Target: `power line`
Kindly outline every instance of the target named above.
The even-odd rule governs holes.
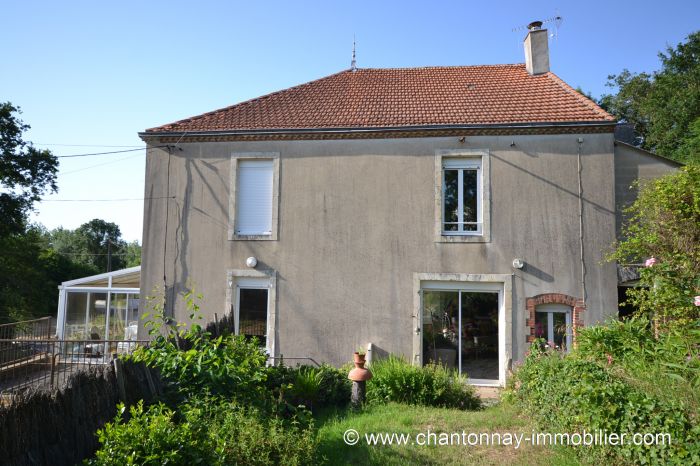
[[[62,172],[59,172],[61,176],[74,173],[79,172],[98,167],[106,165],[120,162],[126,160],[132,159],[140,156],[144,154],[135,154],[130,156],[111,161],[93,165],[85,167],[79,169]]]
[[[133,201],[149,200],[158,199],[174,199],[176,196],[155,196],[157,197],[133,198],[124,198],[102,199],[45,199],[39,200],[42,202],[110,202]]]
[[[130,255],[127,253],[110,253],[112,254],[103,253],[99,254],[95,253],[81,253],[65,252],[53,249],[58,254],[62,255],[81,256],[106,256],[111,255],[112,257],[119,256],[125,256]]]
[[[70,144],[48,143],[33,143],[34,145],[47,146],[73,147],[94,147],[117,148],[139,148],[144,147],[140,145],[138,146],[132,145],[111,145],[89,144]]]
[[[114,151],[88,153],[79,154],[61,155],[55,157],[59,158],[63,158],[84,157],[89,156],[104,155],[120,153],[139,151],[148,149],[146,146],[141,148],[133,149],[129,149]]]

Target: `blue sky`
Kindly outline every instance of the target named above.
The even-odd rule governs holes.
[[[585,1],[474,2],[462,1],[249,1],[46,2],[1,0],[3,55],[0,65],[0,101],[9,101],[23,108],[22,118],[33,127],[26,137],[59,155],[115,150],[104,146],[142,146],[137,131],[212,110],[349,68],[353,33],[356,37],[358,67],[398,67],[508,63],[523,63],[522,31],[511,31],[534,20],[563,16],[557,39],[550,42],[552,71],[573,86],[579,86],[597,96],[605,92],[606,77],[627,68],[633,71],[652,71],[659,68],[657,52],[677,43],[700,26],[700,1]],[[135,152],[61,160],[58,193],[47,199],[114,199],[143,197],[145,153]],[[139,201],[114,202],[41,202],[33,219],[47,226],[74,228],[94,217],[119,223],[125,238],[141,240],[143,203]]]

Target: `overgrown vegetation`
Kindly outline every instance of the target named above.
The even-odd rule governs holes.
[[[146,410],[142,403],[131,408],[128,422],[124,418],[125,406],[119,405],[119,413],[114,421],[97,432],[102,447],[93,459],[86,463],[92,465],[191,465],[195,464],[218,465],[246,464],[253,465],[304,465],[313,463],[316,455],[317,442],[310,417],[290,420],[265,415],[254,408],[244,407],[234,402],[225,401],[220,398],[194,397],[176,411],[162,404],[155,405]]]
[[[521,402],[528,412],[535,416],[541,426],[551,432],[596,432],[601,430],[607,433],[626,434],[627,440],[624,445],[602,445],[587,447],[579,452],[598,461],[639,464],[695,464],[700,462],[700,426],[697,415],[684,395],[672,392],[672,378],[664,369],[654,370],[665,363],[668,370],[672,363],[658,360],[650,368],[651,374],[643,374],[644,360],[638,355],[647,351],[664,354],[663,350],[655,351],[656,344],[647,345],[631,350],[639,333],[639,325],[619,325],[615,324],[602,331],[590,331],[579,336],[581,347],[586,349],[565,356],[560,352],[542,350],[543,342],[534,343],[523,365],[517,372],[512,397]],[[631,441],[635,433],[646,434],[670,434],[670,444],[636,445]],[[665,394],[659,390],[648,390],[652,376],[665,386]],[[626,363],[616,364],[615,357],[606,350],[610,350]],[[697,357],[697,351],[690,357]]]
[[[466,379],[458,375],[454,370],[450,370],[440,365],[431,364],[421,367],[409,364],[405,359],[390,355],[388,358],[374,362],[371,366],[373,377],[367,384],[367,400],[376,403],[396,402],[408,404],[439,407],[465,409],[476,409],[480,407],[480,400],[475,394],[473,387],[467,383]]]
[[[700,295],[700,199],[700,165],[689,165],[676,172],[640,186],[638,199],[626,211],[628,217],[623,230],[623,240],[617,244],[610,258],[621,263],[645,263],[646,267],[641,267],[639,286],[629,291],[628,295],[635,306],[655,320],[655,324],[663,328],[675,325],[684,326],[700,318],[700,306],[695,297]]]

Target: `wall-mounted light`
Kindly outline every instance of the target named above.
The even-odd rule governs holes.
[[[254,268],[256,267],[258,262],[256,258],[252,256],[246,259],[246,265],[250,268]]]
[[[519,258],[515,258],[514,260],[513,258],[512,264],[513,268],[520,269],[522,269],[524,266],[524,262],[523,260]]]

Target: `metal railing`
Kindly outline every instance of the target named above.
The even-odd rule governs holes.
[[[51,389],[59,387],[73,374],[80,371],[88,370],[92,367],[100,367],[111,362],[118,355],[131,353],[138,346],[148,345],[148,341],[142,340],[67,340],[45,339],[15,339],[0,339],[0,393],[11,393],[28,387],[47,388]]]
[[[0,340],[19,339],[51,339],[54,329],[52,317],[45,317],[36,319],[9,323],[4,324],[0,324]]]

